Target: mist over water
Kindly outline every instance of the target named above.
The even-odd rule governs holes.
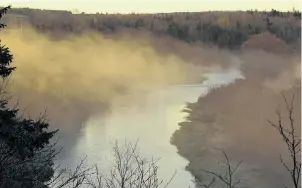
[[[296,54],[279,54],[269,53],[262,50],[244,50],[236,52],[194,46],[167,39],[162,39],[151,37],[125,35],[109,38],[93,33],[88,33],[55,40],[48,36],[29,31],[26,36],[16,33],[4,32],[0,34],[3,42],[10,47],[15,56],[14,65],[18,67],[11,79],[10,91],[15,94],[14,101],[19,101],[20,108],[26,108],[26,115],[37,116],[46,108],[52,128],[60,128],[59,136],[64,147],[64,152],[59,161],[65,165],[76,166],[81,158],[87,155],[87,165],[98,163],[102,169],[107,169],[110,156],[110,142],[116,139],[134,141],[138,139],[141,153],[147,157],[159,157],[160,178],[167,181],[177,169],[177,174],[170,187],[193,187],[191,174],[184,169],[188,163],[178,152],[191,161],[195,161],[195,145],[180,140],[177,149],[169,143],[173,133],[179,128],[178,123],[185,121],[186,114],[181,112],[184,108],[187,102],[202,101],[201,95],[205,95],[211,87],[215,87],[220,84],[228,83],[238,77],[245,77],[244,81],[238,82],[215,92],[210,93],[205,100],[206,107],[201,106],[202,110],[208,112],[217,117],[218,127],[213,127],[214,136],[209,132],[205,131],[203,137],[194,140],[200,148],[209,147],[208,143],[231,148],[234,160],[244,157],[260,165],[268,163],[266,175],[277,168],[271,168],[276,164],[269,164],[270,156],[277,154],[277,145],[273,148],[261,143],[276,143],[276,136],[266,137],[271,133],[271,129],[262,131],[263,119],[270,117],[277,99],[270,96],[276,96],[278,92],[289,89],[293,82],[300,79],[300,56]],[[190,131],[185,132],[189,141],[197,133],[186,127]],[[257,152],[266,159],[252,160],[253,156]],[[233,125],[226,132],[221,131],[228,123]],[[196,126],[200,132],[202,126],[197,121]],[[273,182],[275,177],[269,176],[268,181]],[[217,162],[216,158],[212,158],[211,165]],[[191,153],[186,156],[183,154],[190,149]],[[254,163],[247,171],[255,169]],[[265,104],[270,107],[258,107]],[[237,143],[245,143],[244,147]]]
[[[118,38],[107,38],[99,34],[90,32],[80,35],[72,35],[58,39],[54,39],[46,34],[37,33],[30,28],[24,29],[24,33],[14,32],[7,30],[1,30],[1,39],[4,44],[9,46],[14,55],[13,66],[17,66],[17,70],[10,79],[9,89],[14,95],[12,106],[18,101],[20,109],[26,109],[25,114],[35,118],[47,109],[47,116],[53,129],[60,129],[58,136],[64,148],[63,152],[67,151],[73,147],[76,142],[80,128],[91,116],[102,113],[121,101],[126,102],[124,95],[135,95],[139,97],[130,100],[138,100],[142,93],[173,84],[183,84],[191,82],[201,82],[203,78],[201,72],[208,72],[208,68],[187,63],[175,53],[169,52],[163,54],[158,52],[154,46],[147,40],[141,37],[122,35]]]
[[[119,34],[110,38],[92,32],[88,32],[80,35],[70,35],[57,39],[45,34],[38,33],[30,28],[24,28],[23,33],[1,30],[1,39],[4,44],[9,46],[14,55],[13,66],[17,66],[17,70],[10,79],[9,89],[14,95],[12,105],[18,102],[20,109],[26,109],[25,114],[35,118],[46,110],[52,129],[60,129],[57,136],[64,147],[63,153],[73,148],[77,140],[80,128],[90,117],[101,113],[121,103],[131,103],[142,98],[142,94],[171,85],[175,85],[191,83],[201,83],[204,79],[202,74],[223,70],[221,64],[227,64],[228,53],[219,53],[219,56],[212,56],[217,49],[196,50],[196,47],[181,44],[172,40],[161,39],[165,44],[152,42],[159,39],[149,36]],[[172,51],[168,46],[174,46]],[[130,96],[127,100],[124,96]]]
[[[99,116],[91,118],[86,122],[81,131],[81,136],[74,149],[65,160],[61,161],[63,164],[71,161],[75,165],[79,163],[79,159],[87,156],[88,165],[98,164],[104,173],[108,172],[110,161],[113,158],[111,154],[112,145],[112,141],[117,140],[122,143],[126,139],[134,142],[138,139],[140,151],[143,156],[150,157],[160,158],[158,165],[160,166],[159,173],[159,178],[167,182],[171,178],[175,171],[177,172],[172,182],[168,187],[180,188],[194,186],[192,182],[193,179],[188,171],[185,171],[185,168],[188,163],[185,159],[178,155],[176,148],[170,144],[170,139],[172,135],[178,127],[178,123],[183,121],[186,114],[181,112],[184,107],[186,102],[195,102],[200,95],[205,95],[210,87],[216,85],[227,84],[231,82],[235,79],[241,77],[240,72],[234,68],[224,72],[206,75],[208,79],[201,84],[197,85],[179,85],[171,86],[144,94],[140,100],[130,100],[133,102],[126,104],[120,103],[120,105],[116,104],[111,111]],[[131,97],[137,98],[135,95]]]

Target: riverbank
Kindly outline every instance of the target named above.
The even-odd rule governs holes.
[[[274,112],[278,105],[283,103],[280,93],[262,85],[258,82],[248,79],[246,80],[238,80],[232,84],[211,90],[205,97],[199,97],[198,102],[188,104],[184,111],[188,113],[186,121],[179,123],[180,129],[175,132],[170,142],[177,147],[179,154],[190,161],[186,169],[192,173],[194,177],[200,179],[204,177],[202,173],[201,169],[218,170],[218,162],[222,159],[220,154],[213,152],[215,148],[221,148],[225,150],[232,162],[238,162],[243,160],[243,164],[241,165],[239,178],[243,181],[245,185],[253,187],[261,187],[272,188],[278,185],[282,185],[290,181],[279,160],[279,154],[286,152],[281,139],[272,127],[267,123],[267,119],[276,120]],[[295,93],[296,98],[295,105],[295,114],[296,124],[300,126],[301,102],[301,89],[300,84],[293,89],[282,91],[289,97],[291,93]]]

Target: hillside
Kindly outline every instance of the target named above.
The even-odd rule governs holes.
[[[28,24],[38,31],[50,33],[55,35],[70,34],[70,33],[77,34],[90,30],[96,31],[105,34],[117,33],[127,30],[132,30],[147,31],[158,36],[167,36],[193,44],[199,44],[216,45],[222,48],[239,48],[250,36],[265,32],[273,34],[288,44],[292,44],[300,48],[298,44],[301,38],[301,12],[279,12],[275,10],[268,12],[250,11],[244,12],[240,11],[234,12],[210,12],[188,13],[171,13],[149,14],[73,14],[68,11],[57,11],[29,9],[25,8],[23,9],[12,9],[9,14],[3,18],[6,23],[10,22],[9,26],[12,27],[14,26],[23,27]]]
[[[114,135],[127,135],[129,129],[145,133],[144,138],[155,138],[158,143],[150,139],[150,143],[162,146],[163,141],[170,147],[166,139],[162,141],[160,132],[164,132],[162,125],[168,124],[165,117],[171,109],[176,109],[176,105],[158,106],[161,101],[169,101],[163,97],[165,93],[161,93],[154,100],[144,99],[144,103],[134,96],[170,86],[199,83],[203,81],[207,73],[219,74],[232,69],[239,70],[244,78],[228,85],[210,88],[207,94],[198,98],[196,102],[188,103],[184,111],[188,113],[184,121],[176,119],[172,126],[179,124],[171,139],[171,144],[175,146],[179,154],[190,162],[186,168],[194,177],[197,183],[206,179],[201,169],[218,170],[220,156],[214,154],[213,148],[223,148],[229,155],[232,163],[243,161],[238,178],[248,187],[267,188],[283,187],[291,182],[279,162],[279,154],[287,154],[279,136],[267,124],[267,119],[275,120],[274,111],[281,102],[280,91],[288,95],[295,94],[294,117],[298,119],[297,125],[301,125],[301,81],[300,72],[301,12],[279,12],[275,10],[268,12],[255,11],[141,14],[76,14],[66,11],[59,11],[28,9],[11,9],[3,20],[9,26],[2,30],[1,41],[11,49],[14,55],[14,65],[18,70],[13,78],[14,84],[9,89],[16,96],[22,97],[21,109],[31,107],[29,114],[36,116],[47,106],[53,128],[60,128],[59,137],[63,137],[62,144],[68,149],[61,155],[71,161],[75,156],[72,152],[78,148],[84,140],[86,146],[97,145],[95,154],[103,154],[102,146],[88,140],[102,141]],[[138,104],[133,103],[133,110],[125,104],[132,102],[131,95]],[[95,123],[99,129],[89,128],[100,115],[100,120]],[[117,108],[122,100],[126,100],[121,111]],[[170,157],[173,169],[177,163]],[[139,119],[138,126],[131,119]],[[148,103],[155,104],[156,108],[152,106],[148,109]],[[173,111],[171,120],[178,116]],[[177,94],[173,91],[168,99]],[[218,75],[217,80],[226,80]],[[130,109],[131,114],[123,113]],[[16,98],[11,102],[16,102],[20,99]],[[301,133],[301,126],[296,128]],[[159,116],[148,116],[153,113]],[[158,151],[167,149],[161,147]],[[94,154],[92,151],[84,154]],[[157,130],[154,134],[150,130]]]

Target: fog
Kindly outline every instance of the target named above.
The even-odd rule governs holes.
[[[18,33],[4,33],[2,37],[3,42],[10,47],[14,54],[15,58],[14,65],[18,67],[18,71],[13,75],[13,90],[18,91],[22,88],[37,91],[35,92],[50,94],[62,99],[74,99],[105,102],[109,101],[119,94],[168,85],[178,83],[182,83],[196,81],[199,79],[192,71],[197,69],[185,62],[174,54],[159,54],[150,45],[141,43],[139,39],[130,38],[128,39],[111,39],[92,33],[79,36],[69,36],[62,40],[52,40],[46,36],[38,34],[29,30],[22,36]]]
[[[10,79],[9,90],[13,95],[12,106],[17,102],[21,109],[26,109],[24,115],[36,117],[46,110],[47,117],[51,123],[51,128],[60,128],[59,136],[66,151],[70,150],[74,145],[80,133],[81,126],[91,117],[102,113],[120,103],[133,103],[148,92],[171,85],[191,83],[200,83],[204,80],[203,73],[221,71],[224,66],[220,66],[220,62],[212,64],[208,62],[215,60],[217,56],[211,58],[210,49],[205,49],[203,60],[195,61],[199,53],[191,54],[194,48],[167,38],[157,38],[147,33],[139,34],[130,31],[116,34],[110,37],[91,32],[87,32],[79,35],[68,35],[58,38],[48,34],[40,34],[29,28],[23,28],[23,32],[7,29],[1,30],[1,37],[2,43],[9,47],[14,56],[13,66],[18,67]],[[137,97],[124,98],[128,95]],[[221,57],[221,61],[227,59]],[[172,50],[168,46],[173,46]],[[212,53],[218,49],[213,49]],[[164,41],[164,43],[156,41]]]
[[[96,108],[113,105],[121,96],[138,94],[171,85],[191,83],[200,83],[204,80],[203,73],[218,72],[232,63],[229,52],[220,52],[216,49],[201,49],[165,38],[159,38],[146,34],[138,34],[131,32],[120,33],[109,38],[100,34],[89,32],[79,35],[69,35],[59,39],[55,39],[50,35],[38,33],[29,28],[24,28],[23,33],[12,30],[1,30],[1,37],[2,43],[9,47],[14,55],[13,66],[18,67],[10,79],[9,90],[17,97],[13,98],[19,101],[21,106],[27,107],[26,113],[36,116],[41,110],[47,108],[50,120],[63,119],[72,119],[63,116],[58,110],[63,106],[70,106],[71,111],[78,114],[90,114]],[[56,112],[64,117],[55,117]],[[79,106],[78,110],[71,106]],[[67,114],[70,110],[64,110]]]
[[[45,34],[39,34],[28,28],[23,34],[17,32],[1,31],[1,41],[9,47],[14,55],[14,64],[17,68],[10,80],[9,90],[14,94],[14,102],[19,101],[20,108],[26,108],[26,114],[36,116],[47,107],[47,113],[53,128],[59,128],[61,137],[66,150],[70,150],[76,142],[80,134],[81,126],[92,118],[123,103],[128,105],[144,99],[145,94],[174,85],[199,84],[205,79],[204,74],[209,73],[217,73],[232,69],[237,69],[241,71],[245,79],[230,85],[215,89],[207,95],[198,99],[197,106],[191,116],[193,123],[184,123],[180,130],[175,133],[172,143],[176,145],[181,155],[191,161],[189,168],[193,173],[198,174],[197,164],[215,168],[215,164],[219,157],[206,157],[211,153],[204,153],[215,147],[225,148],[231,154],[230,156],[234,161],[245,160],[243,170],[247,176],[241,176],[251,186],[273,187],[280,183],[288,181],[280,164],[278,154],[285,152],[280,138],[276,131],[267,125],[266,119],[274,117],[274,111],[281,102],[280,91],[291,93],[290,88],[295,84],[300,84],[300,54],[290,52],[282,54],[260,50],[246,49],[236,51],[220,50],[213,48],[197,46],[181,43],[168,38],[156,37],[146,33],[140,34],[131,32],[110,37],[105,36],[91,32],[79,35],[72,35],[57,39]],[[299,104],[301,103],[299,89],[295,90],[297,97],[297,125],[300,125],[300,118],[301,114]]]

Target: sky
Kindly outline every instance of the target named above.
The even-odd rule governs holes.
[[[69,10],[73,11],[78,10],[79,12],[92,13],[100,12],[101,13],[133,13],[131,12],[140,13],[147,13],[170,12],[194,12],[214,10],[246,10],[250,9],[267,10],[275,9],[285,11],[291,10],[294,8],[297,10],[301,10],[302,0],[0,0],[0,6],[12,5],[14,8],[22,7],[57,10]]]

